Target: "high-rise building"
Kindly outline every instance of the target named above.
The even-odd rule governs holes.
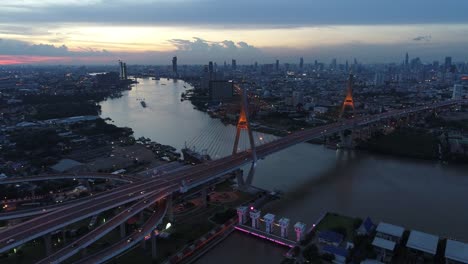
[[[127,77],[127,67],[125,61],[123,64],[123,79],[125,80],[129,79]]]
[[[453,88],[453,90],[452,99],[453,99],[457,100],[462,99],[463,95],[463,88],[464,88],[462,84],[455,84]]]
[[[177,74],[178,71],[177,66],[177,58],[175,55],[172,60],[172,63],[173,73]]]
[[[279,60],[276,60],[276,64],[275,69],[277,71],[279,71]]]
[[[299,65],[300,69],[303,69],[304,61],[304,60],[301,56]]]
[[[213,73],[214,71],[213,63],[211,60],[209,63],[208,69],[210,73]]]
[[[330,68],[334,70],[338,69],[337,68],[337,60],[338,59],[334,58],[331,63]]]
[[[449,71],[452,65],[452,57],[448,56],[445,59],[445,70],[448,71]]]
[[[127,78],[127,72],[126,63],[125,63],[120,60],[119,59],[120,72],[119,76],[120,80],[126,80]]]
[[[348,60],[346,60],[345,67],[345,72],[348,73],[349,73],[349,65]]]
[[[405,66],[408,67],[409,63],[409,57],[408,53],[406,53],[405,60]]]
[[[234,59],[232,59],[232,69],[235,70],[236,70],[237,66],[236,64],[236,60]]]

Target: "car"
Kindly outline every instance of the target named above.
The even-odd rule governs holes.
[[[131,196],[135,193],[129,193],[128,196]]]
[[[143,194],[146,192],[144,191],[139,192],[142,194]]]
[[[77,244],[79,243],[74,243],[74,245],[73,243],[71,247],[74,248],[79,245]]]
[[[142,228],[138,228],[138,232],[141,233],[142,232]]]
[[[149,200],[144,200],[145,205],[148,201]]]
[[[132,210],[132,208],[130,208],[126,211],[129,212],[133,211]]]
[[[15,239],[10,239],[5,243],[10,244],[12,243],[15,242]]]
[[[133,238],[128,238],[127,241],[127,243],[129,243],[133,241]]]

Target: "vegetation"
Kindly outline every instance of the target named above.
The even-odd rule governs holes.
[[[132,135],[133,133],[132,129],[128,128],[124,128],[115,126],[116,125],[106,123],[103,119],[98,119],[94,121],[94,126],[89,126],[89,124],[84,125],[78,124],[71,127],[78,133],[85,136],[89,136],[101,134],[104,134],[116,139],[122,136]]]
[[[211,219],[213,221],[218,224],[223,224],[227,221],[232,218],[236,215],[236,210],[231,208],[230,208],[226,210],[225,211],[216,213]]]
[[[438,141],[437,137],[424,131],[424,130],[412,128],[401,128],[388,135],[380,134],[366,142],[362,142],[359,147],[360,148],[374,151],[378,153],[395,155],[426,159],[432,159],[437,158]]]
[[[317,246],[314,244],[312,244],[308,246],[303,250],[303,256],[306,260],[311,262],[314,263],[320,263],[320,255]]]
[[[327,213],[327,214],[317,226],[316,230],[318,231],[331,230],[344,235],[348,240],[352,240],[354,236],[354,232],[355,228],[354,227],[356,219],[351,217],[343,216],[333,213]]]

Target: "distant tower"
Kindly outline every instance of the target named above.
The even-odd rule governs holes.
[[[354,116],[354,111],[355,109],[354,104],[352,87],[353,85],[353,75],[351,74],[350,73],[347,85],[347,93],[344,101],[342,107],[340,114],[340,118],[342,118],[346,110],[351,110],[351,112]]]
[[[346,61],[345,68],[345,72],[348,73],[349,71],[349,64],[347,59]]]
[[[208,68],[210,73],[213,73],[214,71],[213,62],[211,61],[210,60]]]
[[[126,63],[125,63],[120,60],[119,61],[120,72],[119,76],[120,80],[126,80],[127,78],[127,74]]]
[[[177,58],[175,55],[172,60],[172,66],[173,72],[176,76],[178,72],[177,60]]]
[[[279,71],[279,60],[276,60],[276,68],[275,66],[276,71]]]
[[[123,79],[125,80],[129,79],[127,77],[127,67],[125,61],[123,64]]]
[[[409,57],[408,53],[406,53],[405,60],[405,67],[407,68],[409,64]]]
[[[304,61],[304,60],[301,56],[300,61],[300,62],[299,66],[301,70],[303,69]]]
[[[237,66],[236,61],[235,59],[232,59],[232,69],[235,70],[236,70]]]
[[[452,65],[452,57],[448,56],[445,59],[445,71],[449,71]]]

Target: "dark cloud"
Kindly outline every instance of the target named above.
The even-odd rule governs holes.
[[[428,35],[426,36],[420,36],[413,38],[413,41],[422,41],[427,42],[431,41],[432,37],[433,36]]]
[[[7,39],[0,39],[0,54],[5,55],[21,55],[44,56],[107,56],[111,55],[107,50],[100,50],[102,51],[86,48],[79,51],[70,51],[66,45],[57,46],[48,44],[31,44],[27,42],[17,40]]]
[[[29,8],[22,6],[17,12],[8,8],[3,8],[0,2],[0,23],[17,23],[40,22],[60,23],[65,22],[73,23],[77,22],[88,23],[120,24],[129,25],[134,24],[155,25],[181,25],[186,26],[209,25],[224,27],[273,27],[308,26],[322,25],[401,24],[452,23],[468,23],[466,12],[468,8],[468,1],[454,0],[391,0],[386,1],[366,0],[291,0],[287,1],[275,0],[238,0],[234,1],[214,0],[180,1],[106,1],[73,6],[65,4],[59,4]]]

